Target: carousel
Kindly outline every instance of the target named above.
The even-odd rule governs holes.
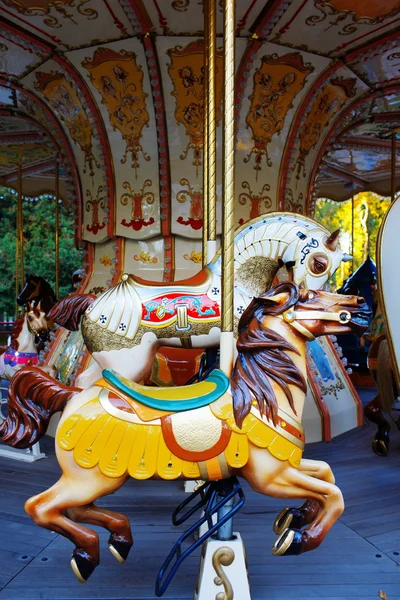
[[[24,554],[15,537],[18,560],[27,562],[2,583],[4,598],[189,598],[215,600],[386,598],[399,598],[400,529],[387,523],[400,518],[388,491],[380,507],[366,505],[365,497],[376,492],[371,476],[398,495],[397,450],[389,434],[400,387],[400,326],[397,307],[396,238],[400,202],[397,198],[397,138],[400,125],[400,2],[291,0],[173,0],[62,0],[39,2],[0,0],[0,175],[2,188],[12,189],[15,199],[15,283],[5,291],[16,303],[14,326],[0,357],[3,417],[0,426],[0,457],[7,475],[17,469],[22,522],[34,544]],[[369,257],[337,293],[329,287],[330,278],[353,260],[354,232],[321,224],[315,217],[316,200],[347,201],[360,192],[373,192],[392,201],[380,228],[374,265]],[[45,194],[54,224],[52,270],[46,277],[28,272],[26,202]],[[340,344],[340,336],[369,349],[368,366],[376,382],[376,396],[364,402]],[[70,293],[60,292],[65,276],[59,248],[67,237],[85,254],[83,264],[76,263]],[[270,520],[269,554],[267,571],[261,566],[255,516],[266,513]],[[151,523],[158,529],[155,543],[135,558],[135,527],[147,542]],[[176,532],[167,532],[163,504],[170,495],[175,503],[171,518]],[[61,226],[60,210],[74,215],[74,226]],[[342,563],[350,545],[358,557],[346,556],[355,571],[347,572]],[[369,276],[364,288],[353,285],[367,267]],[[329,463],[332,450],[340,475],[338,484]],[[122,576],[114,573],[117,563],[132,564]],[[4,528],[13,536],[13,518],[4,517]],[[301,577],[302,569],[317,581],[312,587]],[[379,428],[364,429],[364,415]],[[184,577],[189,564],[195,576],[189,583]],[[141,524],[132,507],[147,515]],[[154,581],[149,588],[146,559]]]

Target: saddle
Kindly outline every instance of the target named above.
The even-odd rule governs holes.
[[[207,406],[224,395],[229,387],[229,379],[222,371],[215,369],[207,379],[196,384],[183,386],[162,388],[140,385],[129,380],[120,375],[116,371],[107,369],[102,372],[103,379],[95,384],[106,387],[112,391],[119,399],[125,402],[124,408],[120,403],[119,410],[136,413],[140,419],[146,422],[175,413],[197,409]]]
[[[165,281],[165,282],[146,280],[136,275],[130,274],[129,276],[135,283],[137,285],[141,287],[150,287],[151,289],[165,287],[172,289],[184,287],[185,289],[188,287],[197,287],[201,289],[198,291],[205,291],[208,289],[212,275],[212,272],[206,267],[205,267],[194,276],[182,280],[178,280],[171,282]]]

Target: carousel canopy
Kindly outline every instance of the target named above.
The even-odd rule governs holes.
[[[59,158],[63,196],[77,207],[79,236],[86,241],[103,242],[118,235],[132,240],[157,240],[175,236],[177,247],[188,239],[201,241],[204,89],[203,41],[203,3],[196,0],[73,0],[42,1],[0,0],[0,134],[1,142],[0,175],[2,183],[12,186],[21,160],[25,193],[52,190],[55,160]],[[400,0],[332,0],[323,2],[319,0],[237,0],[236,5],[236,86],[235,103],[237,134],[236,169],[237,224],[270,210],[312,213],[315,196],[329,196],[340,201],[363,189],[389,194],[392,140],[400,116]],[[217,2],[216,90],[217,110],[217,196],[221,197],[221,109],[223,60],[222,55],[222,2]],[[199,248],[193,245],[191,260],[196,261]],[[149,247],[137,249],[150,257]]]

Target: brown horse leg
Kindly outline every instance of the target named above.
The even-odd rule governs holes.
[[[312,497],[318,499],[321,507],[319,514],[310,526],[302,530],[289,528],[285,530],[274,544],[273,553],[277,555],[298,554],[315,549],[320,545],[328,532],[343,512],[344,508],[343,496],[339,488],[335,485],[309,476],[294,468],[288,468],[282,477],[276,482],[271,482],[266,493],[275,496],[280,496],[294,495]]]
[[[109,546],[110,551],[113,555],[120,563],[124,563],[128,556],[130,550],[133,544],[133,539],[129,520],[125,515],[99,507],[92,503],[85,506],[75,508],[68,510],[68,516],[74,521],[90,524],[102,527],[110,531]]]
[[[77,467],[72,455],[67,457],[65,452],[58,452],[60,465],[65,473],[68,466],[69,476],[62,475],[58,482],[48,490],[28,500],[25,505],[25,510],[38,525],[56,532],[71,540],[76,547],[72,554],[71,566],[79,581],[85,582],[99,563],[99,544],[98,535],[91,530],[70,520],[65,514],[68,510],[91,503],[99,497],[112,492],[119,488],[125,482],[126,476],[114,479],[104,477],[97,469],[82,469]]]
[[[307,499],[299,508],[291,507],[287,507],[281,511],[275,520],[273,527],[274,532],[278,535],[290,526],[295,529],[300,529],[305,526],[311,524],[316,518],[320,509],[319,501]],[[334,476],[330,467],[327,462],[306,459],[302,459],[299,468],[300,471],[308,475],[334,484],[335,480]]]
[[[381,404],[380,396],[378,393],[374,398],[374,399],[364,406],[364,414],[367,419],[378,426],[378,430],[372,443],[373,452],[379,456],[387,456],[389,451],[389,445],[390,437],[389,439],[390,426],[389,422],[385,419]]]

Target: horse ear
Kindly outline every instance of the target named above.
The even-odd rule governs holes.
[[[336,250],[338,244],[340,233],[340,229],[337,229],[337,230],[330,234],[326,240],[325,245],[329,250],[334,251]]]
[[[286,292],[282,292],[272,296],[266,297],[268,298],[260,297],[256,299],[261,300],[264,305],[275,306],[279,305],[283,305],[288,300],[289,294]]]
[[[41,308],[41,300],[39,300],[36,306],[36,307],[40,312]]]

